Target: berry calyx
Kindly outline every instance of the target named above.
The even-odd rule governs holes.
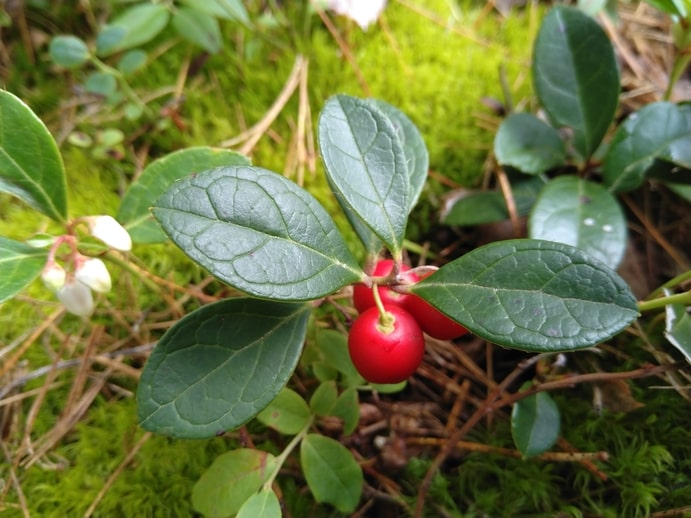
[[[353,288],[353,303],[358,312],[362,313],[375,305],[373,289],[362,284],[355,284]],[[410,295],[399,293],[388,287],[384,286],[379,286],[379,294],[383,304],[403,306]],[[378,261],[371,275],[375,277],[384,277],[390,274],[394,265],[394,261],[389,259]],[[417,276],[413,273],[405,274],[411,269],[406,265],[402,264],[400,270],[406,280],[412,284],[419,280]]]

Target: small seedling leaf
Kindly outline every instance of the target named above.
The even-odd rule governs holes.
[[[68,35],[60,35],[53,38],[50,43],[49,50],[50,56],[53,62],[57,65],[66,68],[78,68],[85,64],[90,58],[89,50],[85,42],[76,36]]]
[[[172,240],[191,258],[218,278],[239,290],[258,297],[282,300],[311,300],[328,295],[348,284],[362,280],[364,275],[330,216],[312,195],[281,175],[261,168],[237,166],[217,168],[180,180],[158,200],[153,210],[155,217]]]
[[[686,306],[682,304],[670,304],[665,307],[666,321],[665,330],[664,334],[668,341],[683,354],[687,361],[691,364],[691,316],[688,314]],[[665,295],[672,295],[667,289]]]
[[[316,342],[317,346],[323,355],[324,361],[343,375],[343,384],[350,386],[359,386],[363,384],[364,380],[360,375],[354,365],[348,351],[347,338],[342,332],[330,329],[319,329],[316,335]]]
[[[330,380],[320,384],[314,392],[310,400],[310,407],[315,414],[319,416],[326,416],[331,415],[331,412],[338,398],[338,392],[335,380]]]
[[[554,400],[545,392],[539,392],[518,401],[514,404],[511,417],[511,425],[514,442],[521,453],[526,457],[538,455],[547,451],[552,447],[558,438],[560,430],[560,412]]]
[[[236,514],[250,498],[258,492],[263,484],[276,468],[276,457],[261,450],[241,448],[224,453],[217,457],[209,468],[201,477],[194,486],[192,492],[192,504],[195,510],[207,516],[219,517],[232,516]]]
[[[691,105],[679,106],[669,102],[659,102],[647,105],[629,116],[615,133],[603,165],[603,180],[612,192],[620,192],[634,189],[642,184],[646,175],[655,164],[656,159],[664,160],[686,168],[691,168]]]
[[[172,20],[172,25],[180,36],[212,54],[219,52],[222,47],[223,41],[218,20],[211,15],[201,11],[191,8],[182,6],[175,10]]]
[[[65,221],[67,217],[67,192],[64,165],[56,143],[46,126],[24,102],[10,92],[0,90],[0,192],[5,192],[19,198],[38,211],[59,222]]]
[[[638,316],[636,300],[627,284],[609,267],[570,245],[538,240],[520,239],[497,242],[478,248],[441,268],[436,272],[411,288],[412,292],[422,297],[438,309],[476,334],[492,342],[511,348],[542,352],[566,351],[592,346],[618,333]]]
[[[285,385],[292,374],[302,350],[310,309],[310,305],[267,301],[248,298],[233,298],[204,306],[187,315],[173,325],[159,341],[144,368],[137,395],[138,415],[141,426],[155,432],[182,438],[205,438],[241,426],[269,405]]]
[[[164,3],[146,3],[130,7],[116,17],[104,27],[97,37],[96,46],[97,54],[101,56],[107,56],[145,44],[157,36],[167,25],[170,18],[170,11]]]
[[[309,487],[317,502],[330,504],[343,513],[350,513],[355,509],[360,500],[364,480],[362,470],[349,451],[340,443],[326,436],[315,434],[308,434],[301,443],[300,458],[304,474]]]
[[[533,75],[537,96],[555,128],[568,127],[573,133],[573,145],[582,160],[588,159],[599,145],[613,119],[617,107],[620,84],[618,66],[612,45],[603,30],[593,19],[575,8],[558,5],[550,11],[543,21],[535,42],[533,68]]]
[[[35,248],[26,244],[0,236],[0,303],[9,299],[21,291],[39,276],[46,262],[48,254],[47,250]]]
[[[624,255],[627,244],[627,229],[625,216],[616,198],[600,184],[573,176],[562,176],[550,181],[543,190],[531,213],[529,221],[529,237],[569,244],[578,248],[606,264],[612,269],[616,269]]]
[[[247,26],[250,24],[250,19],[242,1],[238,0],[181,0],[181,3],[187,5],[196,10],[221,19],[235,20],[240,22]]]
[[[540,174],[565,163],[566,153],[564,142],[558,132],[550,126],[529,113],[518,113],[511,115],[501,123],[494,141],[494,151],[498,161],[502,165],[511,166],[527,174]]]
[[[310,409],[304,399],[297,393],[291,389],[284,387],[275,399],[261,412],[257,415],[257,419],[264,424],[278,431],[283,434],[290,435],[295,434],[302,430],[308,423],[311,415]]]
[[[229,150],[209,147],[192,147],[174,152],[150,163],[142,172],[136,181],[132,183],[124,196],[119,208],[117,219],[122,222],[130,234],[134,242],[143,243],[152,243],[163,242],[168,238],[151,213],[150,209],[157,199],[179,179],[210,169],[222,166],[250,165],[249,159],[243,155]]]
[[[244,503],[235,518],[281,518],[282,514],[281,507],[277,496],[273,490],[265,488],[253,495]]]

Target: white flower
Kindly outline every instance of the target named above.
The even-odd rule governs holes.
[[[363,30],[367,29],[369,25],[377,20],[381,14],[386,4],[386,0],[328,0],[326,4],[328,8],[341,15],[347,16],[356,22]]]
[[[84,218],[88,224],[91,235],[99,239],[112,248],[123,251],[129,251],[132,246],[131,238],[126,229],[115,220],[112,216],[106,215],[100,215],[98,216],[91,216]]]
[[[68,312],[80,316],[86,317],[91,315],[94,309],[94,302],[91,290],[84,284],[71,280],[57,291],[57,296]]]
[[[111,288],[111,277],[103,261],[97,258],[85,258],[77,267],[75,273],[75,278],[79,281],[93,290],[102,293],[108,292]]]
[[[41,279],[47,288],[54,292],[57,291],[65,285],[66,277],[66,273],[63,267],[51,260],[51,262],[46,263],[41,275]]]

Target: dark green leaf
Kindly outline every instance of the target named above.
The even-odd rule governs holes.
[[[617,105],[620,86],[618,67],[612,45],[604,32],[595,21],[575,8],[558,5],[550,11],[543,21],[535,43],[533,65],[533,76],[537,94],[554,127],[568,127],[573,133],[573,146],[582,159],[588,159],[599,145],[613,119]]]
[[[145,243],[163,242],[167,239],[165,234],[150,212],[150,208],[158,198],[178,180],[184,177],[221,166],[249,165],[249,158],[229,150],[207,147],[190,147],[167,155],[153,162],[146,167],[136,181],[130,186],[121,203],[116,220],[123,222],[134,242]]]
[[[363,242],[370,252],[371,232],[383,242],[395,256],[400,255],[410,206],[410,181],[406,155],[403,149],[398,132],[390,118],[371,102],[344,95],[339,95],[328,99],[321,113],[319,120],[319,144],[329,182],[345,212]]]
[[[615,133],[603,165],[603,180],[613,192],[627,191],[640,186],[649,170],[654,166],[656,159],[661,159],[687,168],[691,166],[691,105],[680,106],[667,102],[659,102],[647,105],[629,116]]]
[[[253,495],[244,503],[237,514],[236,518],[281,518],[282,514],[281,508],[277,495],[270,489],[265,488]]]
[[[90,59],[90,54],[86,43],[78,37],[69,35],[63,36],[55,36],[51,41],[49,49],[50,55],[53,62],[58,65],[67,68],[78,68],[85,64]]]
[[[139,422],[145,429],[182,438],[197,438],[210,437],[227,430],[237,428],[255,416],[271,402],[285,385],[292,374],[302,350],[310,309],[310,305],[281,303],[247,298],[234,298],[207,305],[185,316],[169,329],[158,343],[144,368],[137,395]]]
[[[362,470],[349,451],[337,441],[322,435],[310,434],[303,439],[300,450],[300,458],[304,474],[309,487],[317,502],[330,504],[343,513],[350,513],[356,508],[360,500],[364,480]]]
[[[681,304],[669,304],[665,306],[666,322],[664,334],[668,341],[683,354],[687,361],[691,363],[691,316],[687,311],[686,305]],[[666,290],[665,295],[672,295],[670,291]]]
[[[264,482],[276,470],[276,457],[264,451],[253,449],[237,449],[222,454],[215,459],[213,463],[193,487],[192,496],[192,504],[195,509],[206,516],[222,517],[235,515],[250,498],[257,493]]]
[[[498,161],[502,165],[509,165],[527,174],[539,174],[564,164],[566,156],[565,146],[558,132],[550,126],[529,113],[518,113],[511,115],[501,123],[494,141],[494,151]]]
[[[179,35],[185,39],[199,46],[210,53],[214,54],[221,50],[223,41],[219,25],[217,19],[210,15],[192,8],[184,7],[179,7],[174,13],[172,21],[173,26]]]
[[[627,244],[627,228],[625,216],[617,200],[602,185],[570,175],[556,178],[547,184],[534,207],[529,220],[529,237],[569,244],[578,248],[606,264],[613,269],[617,268],[624,254]]]
[[[167,6],[163,3],[147,3],[132,6],[116,17],[107,25],[103,29],[97,38],[97,53],[101,56],[106,56],[142,45],[150,41],[158,35],[167,25],[170,17],[170,13]]]
[[[441,268],[435,273],[411,288],[414,292],[482,338],[507,347],[544,352],[562,351],[590,347],[620,332],[638,316],[637,302],[627,284],[610,268],[570,245],[526,239],[497,242],[478,248]]]
[[[41,272],[46,263],[48,254],[46,250],[38,249],[16,241],[0,236],[0,303],[13,297],[31,283]]]
[[[67,219],[67,207],[66,184],[64,166],[56,142],[44,124],[24,102],[9,92],[0,89],[0,192],[6,192],[19,198],[35,209],[55,220],[62,222]]]
[[[558,439],[560,428],[560,413],[555,401],[545,392],[539,392],[518,401],[514,404],[511,417],[512,434],[517,447],[525,457],[538,455],[550,449]]]
[[[291,389],[284,387],[275,399],[261,412],[257,415],[257,419],[266,425],[275,429],[281,433],[289,435],[298,433],[306,426],[310,419],[311,413],[307,404],[301,396]]]
[[[177,245],[188,255],[218,278],[241,291],[259,297],[283,300],[310,300],[331,294],[345,285],[362,280],[364,275],[330,216],[314,197],[283,176],[261,168],[240,166],[218,168],[180,180],[158,200],[153,210],[156,218]]]

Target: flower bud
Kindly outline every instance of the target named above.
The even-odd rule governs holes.
[[[131,238],[126,229],[115,220],[112,216],[106,215],[90,216],[84,219],[88,222],[91,235],[99,239],[112,248],[123,251],[129,251],[132,246]]]
[[[78,316],[86,317],[91,315],[94,309],[94,302],[91,290],[86,285],[79,282],[70,281],[57,291],[57,297],[65,307],[67,311]]]
[[[79,281],[93,290],[102,293],[108,292],[111,288],[111,278],[107,269],[103,261],[97,258],[85,258],[77,267],[75,273],[75,278]]]
[[[65,285],[66,277],[66,273],[63,267],[53,261],[46,263],[41,275],[41,278],[46,287],[52,291],[56,292]]]
[[[355,21],[363,30],[367,29],[369,25],[378,19],[386,5],[386,0],[328,0],[326,4],[328,8],[332,10],[338,14],[343,15]]]

